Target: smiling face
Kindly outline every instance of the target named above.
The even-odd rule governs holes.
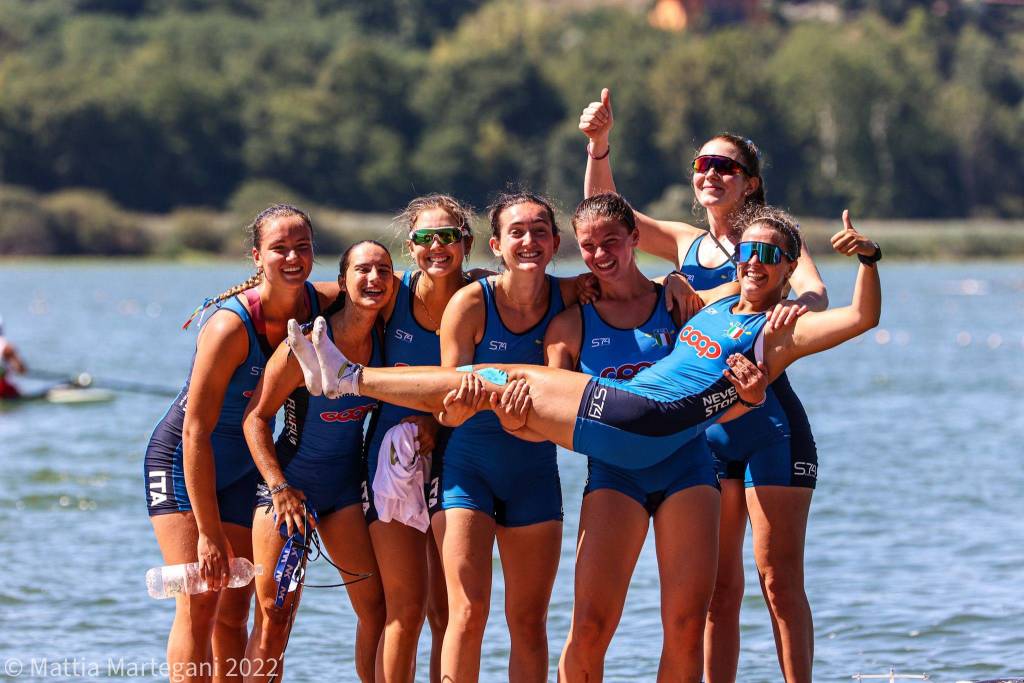
[[[587,267],[601,280],[612,281],[623,277],[635,265],[634,252],[640,238],[638,230],[630,231],[629,227],[620,221],[602,217],[595,218],[577,223],[576,234],[583,260]]]
[[[523,202],[506,207],[498,218],[500,227],[499,237],[490,237],[489,244],[495,256],[499,257],[510,271],[543,271],[556,253],[560,241],[545,207],[531,202]]]
[[[393,268],[391,256],[387,250],[376,244],[367,242],[355,245],[349,253],[344,273],[339,278],[339,283],[351,303],[358,307],[379,310],[387,304],[391,297],[393,285]]]
[[[269,220],[260,230],[260,245],[251,251],[255,265],[263,270],[265,280],[273,286],[294,287],[301,287],[308,278],[313,266],[313,251],[312,234],[309,226],[300,215],[286,215]]]
[[[419,269],[432,277],[442,277],[461,270],[466,251],[470,247],[472,238],[466,234],[460,241],[447,245],[442,244],[436,237],[429,245],[416,245],[409,239],[406,243],[412,258]],[[459,227],[461,222],[450,215],[445,209],[437,207],[423,210],[417,216],[412,226],[412,230],[431,229],[446,227]]]
[[[772,265],[762,264],[755,253],[748,262],[740,262],[737,267],[737,272],[743,299],[756,305],[760,310],[764,310],[781,300],[783,290],[797,264],[784,255],[779,263]],[[754,222],[743,232],[741,241],[765,242],[779,246],[784,251],[788,249],[787,240],[778,230],[763,223]]]
[[[752,178],[741,172],[730,175],[722,175],[716,170],[710,169],[705,173],[694,172],[692,180],[694,195],[704,209],[721,209],[732,211],[742,207],[746,198],[756,190],[760,182],[760,178]],[[725,139],[715,138],[706,143],[699,151],[698,156],[707,155],[727,156],[743,165],[747,165],[740,150],[732,143]]]

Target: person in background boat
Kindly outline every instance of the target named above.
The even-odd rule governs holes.
[[[4,333],[4,321],[0,315],[0,400],[7,399],[16,399],[21,397],[21,393],[15,384],[10,381],[8,377],[9,373],[23,374],[27,371],[27,367],[14,345],[6,337]]]
[[[579,525],[572,622],[559,665],[559,681],[601,680],[605,656],[620,618],[633,571],[653,518],[661,583],[661,610],[664,633],[658,678],[673,681],[699,678],[702,671],[704,622],[714,584],[720,499],[714,461],[705,437],[701,434],[661,462],[645,469],[625,469],[590,458]],[[633,254],[640,238],[632,208],[619,194],[591,195],[576,208],[572,223],[584,262],[597,278],[602,296],[596,303],[569,307],[552,321],[545,338],[547,365],[625,381],[670,353],[680,325],[678,306],[672,314],[665,309],[663,288],[640,273]],[[737,284],[722,285],[730,295],[739,290]]]
[[[712,426],[707,434],[721,474],[722,498],[718,575],[706,627],[706,680],[711,683],[735,681],[739,654],[739,617],[744,587],[742,555],[747,518],[752,524],[755,560],[774,629],[780,666],[787,681],[810,681],[813,655],[813,623],[804,587],[804,544],[810,504],[817,477],[817,450],[804,408],[784,373],[772,384],[767,407],[732,422]],[[682,222],[659,220],[637,213],[641,249],[670,261],[682,275],[668,278],[667,286],[706,290],[737,277],[732,255],[742,214],[766,203],[759,151],[751,140],[724,132],[704,143],[693,160],[692,184],[695,212],[707,215],[707,231]],[[579,127],[589,139],[584,195],[615,189],[611,168],[609,136],[614,122],[610,91],[603,89],[600,102],[592,102],[582,112]],[[824,311],[828,304],[826,288],[804,244],[790,282],[798,297],[781,301],[769,314],[769,328],[789,323],[807,311]]]
[[[471,414],[482,394],[475,375],[464,374],[466,384],[446,397],[445,405],[434,407],[442,424],[455,427],[447,444],[435,498],[432,489],[433,527],[441,552],[449,603],[449,618],[442,649],[442,678],[470,682],[479,677],[481,645],[489,611],[492,576],[492,548],[496,539],[505,578],[505,614],[510,634],[509,679],[516,681],[546,681],[548,672],[546,617],[560,552],[562,521],[561,495],[554,443],[527,443],[506,432],[494,414]],[[577,298],[576,279],[559,279],[544,273],[559,246],[558,228],[550,201],[532,192],[502,193],[489,209],[492,253],[501,260],[505,270],[455,293],[441,318],[441,360],[448,367],[483,362],[543,363],[543,335],[551,319]]]
[[[355,642],[355,668],[361,682],[375,681],[375,661],[385,622],[385,601],[380,572],[362,511],[363,464],[362,459],[364,423],[377,402],[359,397],[328,398],[309,394],[299,363],[289,348],[301,332],[296,323],[290,323],[288,343],[278,346],[252,396],[242,425],[246,440],[261,476],[252,533],[255,563],[275,568],[287,540],[278,529],[284,524],[288,538],[298,531],[307,545],[314,526],[333,564],[345,570],[341,575],[357,619]],[[312,333],[326,336],[349,356],[374,367],[383,364],[382,327],[377,319],[392,297],[393,267],[389,250],[375,241],[359,241],[341,255],[339,281],[345,304],[327,318],[324,327]],[[282,587],[272,571],[256,577],[257,613],[246,651],[248,662],[261,664],[249,681],[280,679],[284,664],[283,657],[303,588],[279,598]],[[274,444],[272,420],[283,405],[285,428]]]
[[[450,429],[440,429],[436,419],[429,413],[381,403],[371,419],[367,442],[367,472],[364,507],[385,594],[387,613],[378,677],[383,681],[414,681],[418,639],[426,615],[432,636],[429,680],[439,682],[441,648],[448,617],[446,590],[437,547],[432,535],[395,520],[384,522],[378,518],[372,485],[385,432],[401,422],[412,422],[417,426],[420,457],[431,457],[431,469],[439,478],[444,446]],[[446,306],[456,292],[479,277],[493,274],[485,269],[462,270],[472,248],[472,211],[450,195],[434,194],[414,198],[397,219],[414,270],[394,273],[394,296],[381,313],[385,321],[384,361],[387,366],[441,365],[440,323]],[[428,477],[425,497],[435,476]]]
[[[231,556],[252,557],[251,530],[258,475],[242,433],[242,414],[273,349],[285,338],[288,319],[307,320],[318,315],[323,305],[338,297],[337,283],[308,284],[313,262],[313,226],[307,214],[293,206],[278,204],[261,211],[248,227],[256,273],[246,281],[207,301],[197,312],[215,309],[201,326],[188,380],[154,431],[145,454],[144,472],[148,512],[166,565],[199,561],[201,574],[212,590],[201,594],[177,597],[174,620],[168,640],[167,657],[172,677],[187,671],[197,672],[197,680],[243,673],[238,665],[245,651],[252,586],[233,589],[224,588]]]

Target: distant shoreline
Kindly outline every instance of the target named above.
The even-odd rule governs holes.
[[[245,227],[262,206],[291,198],[260,191],[224,210],[186,206],[166,214],[145,214],[126,211],[91,190],[64,190],[44,197],[19,188],[0,185],[0,260],[103,258],[155,259],[164,261],[233,259],[247,256]],[[855,225],[882,245],[886,258],[947,261],[968,258],[1001,259],[1024,259],[1024,219],[967,218],[932,220],[854,218]],[[324,256],[341,253],[347,245],[359,240],[376,239],[396,251],[402,247],[403,235],[392,214],[355,212],[298,202],[312,214],[317,252]],[[832,254],[828,238],[842,226],[838,216],[833,219],[797,217],[811,253],[820,260]],[[489,227],[484,216],[478,214],[474,227],[476,237],[472,257],[477,263],[491,260],[487,244]],[[560,259],[572,258],[577,250],[567,215],[558,216],[564,231]]]
[[[858,228],[881,244],[887,259],[945,262],[966,259],[999,260],[1024,260],[1024,221],[969,219],[925,221],[867,219],[854,222]],[[347,244],[364,239],[377,239],[396,252],[401,248],[399,235],[389,227],[391,220],[387,215],[367,215],[332,212],[330,219],[320,218],[317,224],[317,251],[321,259],[337,256]],[[0,254],[0,263],[58,260],[62,262],[108,260],[113,259],[126,262],[226,262],[247,259],[240,227],[230,250],[214,251],[181,247],[172,251],[162,250],[133,254]],[[805,219],[801,224],[802,234],[816,260],[826,260],[835,257],[828,242],[840,222],[821,219]],[[491,257],[486,251],[486,233],[478,225],[472,257],[479,266]],[[564,241],[558,257],[562,261],[574,259],[576,245],[570,233]],[[162,219],[159,229],[166,239],[173,239],[173,229]],[[657,259],[641,256],[642,261]]]

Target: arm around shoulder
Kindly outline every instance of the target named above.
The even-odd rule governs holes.
[[[582,343],[582,312],[579,305],[574,305],[561,312],[552,320],[547,329],[544,338],[545,360],[547,367],[552,367],[573,370],[577,367]]]
[[[469,285],[457,291],[447,305],[441,320],[440,330],[441,344],[441,362],[444,367],[455,367],[471,363],[475,353],[475,348],[482,338],[486,315],[482,285]]]

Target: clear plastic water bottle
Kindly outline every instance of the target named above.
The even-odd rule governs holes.
[[[166,599],[177,595],[202,593],[209,590],[207,583],[200,575],[199,562],[186,564],[171,565],[153,568],[147,571],[146,576],[147,589],[150,596],[156,599]],[[257,566],[244,557],[233,557],[229,563],[229,575],[227,586],[233,588],[245,586],[257,575],[262,575],[262,566]]]

